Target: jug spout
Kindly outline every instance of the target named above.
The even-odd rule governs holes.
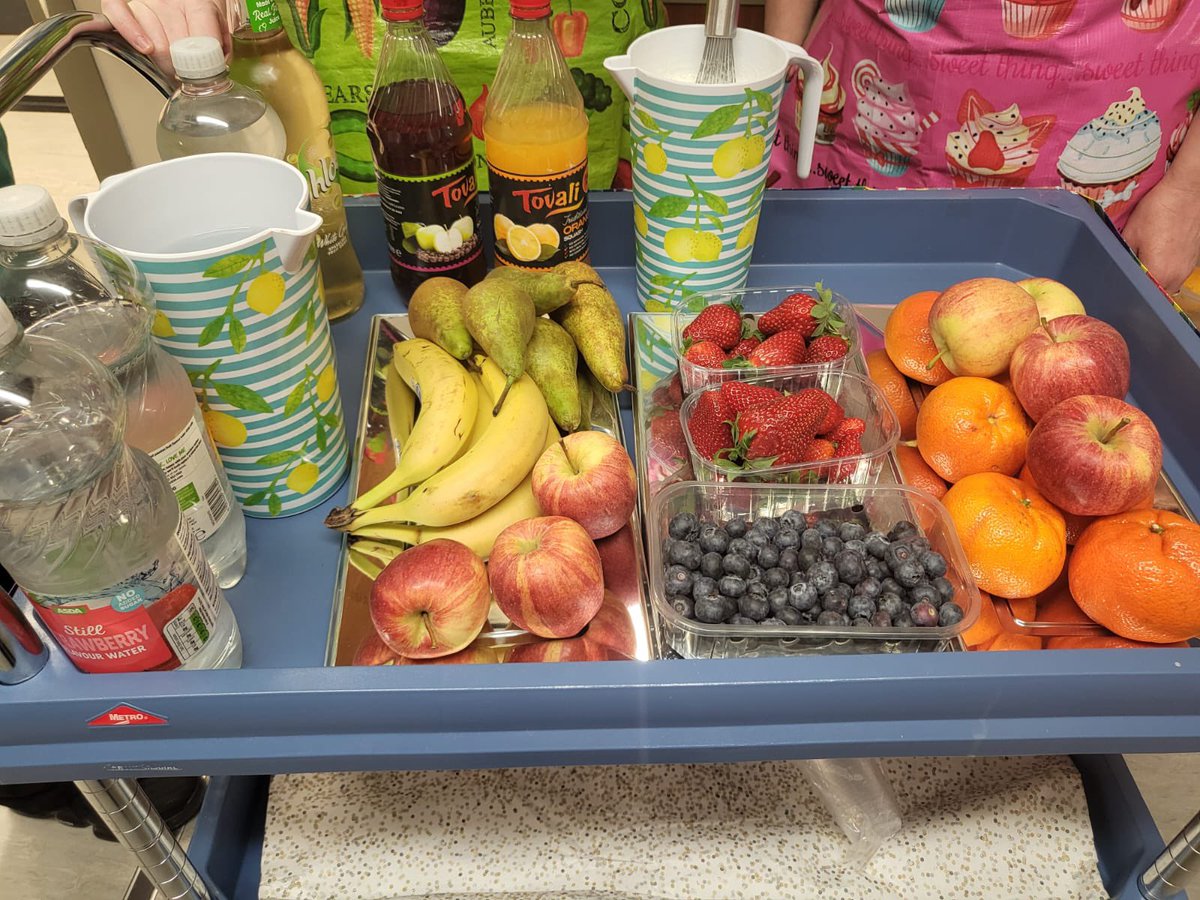
[[[296,228],[274,229],[271,233],[280,257],[281,265],[287,273],[294,273],[300,270],[316,234],[323,222],[320,216],[306,210],[297,210]]]
[[[630,101],[634,101],[634,80],[637,69],[632,65],[629,54],[605,58],[604,67],[617,82]]]

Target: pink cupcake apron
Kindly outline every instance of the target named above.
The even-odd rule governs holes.
[[[795,178],[799,85],[793,76],[785,91],[769,181],[774,187],[1064,187],[1097,201],[1120,227],[1134,204],[1159,180],[1181,145],[1200,98],[1200,0],[824,0],[805,46],[823,64],[824,79],[811,177]]]

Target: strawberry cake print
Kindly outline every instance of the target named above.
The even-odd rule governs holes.
[[[863,59],[856,64],[850,77],[857,102],[854,123],[857,135],[872,169],[885,176],[896,178],[904,175],[917,154],[921,135],[939,120],[935,110],[921,117],[912,101],[906,84],[885,81],[875,61]]]
[[[1012,37],[1029,40],[1045,40],[1058,35],[1063,29],[1075,8],[1076,0],[1000,0],[1003,27],[1005,32]]]
[[[1022,187],[1037,164],[1041,149],[1051,134],[1056,117],[1052,115],[1024,115],[1015,103],[999,111],[977,91],[971,88],[963,97],[958,110],[957,118],[960,128],[949,132],[946,139],[946,161],[955,187]]]
[[[833,145],[837,129],[843,118],[846,99],[846,92],[837,69],[831,62],[832,51],[832,47],[822,62],[823,82],[815,139],[820,144]],[[795,126],[798,132],[800,127],[801,103],[797,102],[795,108]]]
[[[1129,28],[1136,31],[1151,32],[1163,30],[1173,23],[1188,0],[1123,0],[1121,7],[1121,20]]]
[[[1185,117],[1171,133],[1166,153],[1166,166],[1170,167],[1179,151],[1195,117],[1198,105],[1200,105],[1200,90],[1191,93],[1187,101],[1186,113]]]
[[[904,31],[922,33],[932,30],[936,25],[945,5],[945,0],[884,0],[883,9],[893,24]]]
[[[1139,189],[1139,179],[1155,162],[1162,147],[1162,130],[1159,116],[1147,107],[1140,89],[1132,87],[1127,98],[1114,102],[1100,115],[1085,123],[1070,139],[1060,155],[1057,168],[1064,187],[1095,201],[1114,219],[1122,213]]]

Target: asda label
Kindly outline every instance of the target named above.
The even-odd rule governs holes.
[[[206,442],[204,433],[193,415],[180,433],[150,455],[166,475],[183,513],[187,517],[200,541],[205,540],[224,524],[231,511],[231,506]]]
[[[538,177],[520,176],[505,172],[489,164],[489,183],[494,213],[496,263],[531,269],[551,268],[560,262],[587,258],[588,250],[588,188],[587,165],[585,161],[573,169],[553,175]]]
[[[247,0],[248,20],[252,31],[259,32],[269,31],[284,27],[275,0]]]
[[[469,162],[456,169],[440,175],[418,178],[397,176],[377,169],[380,203],[384,218],[390,257],[397,265],[414,271],[431,274],[450,272],[472,261],[483,252],[478,220],[478,190],[473,164]]]

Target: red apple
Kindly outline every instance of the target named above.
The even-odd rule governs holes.
[[[494,664],[502,661],[502,654],[498,649],[490,645],[481,645],[477,640],[464,649],[448,656],[424,659],[410,659],[403,657],[396,657],[392,664],[400,666],[407,665],[484,664]]]
[[[389,648],[373,630],[362,639],[353,657],[351,665],[358,666],[398,665],[403,663],[402,658]]]
[[[488,562],[488,576],[497,604],[515,625],[540,637],[557,638],[570,637],[579,633],[595,615],[603,602],[604,588],[599,552],[583,527],[571,519],[559,516],[526,519],[509,526],[497,538]]]
[[[1036,302],[1026,290],[1009,281],[988,277],[972,279],[953,285],[941,294],[931,307],[929,318],[931,335],[939,352],[939,357],[953,374],[986,377],[998,376],[1007,369],[1014,350],[1037,327],[1039,320]]]
[[[1074,315],[1087,315],[1081,299],[1069,288],[1061,283],[1045,277],[1034,277],[1017,281],[1016,284],[1022,287],[1034,298],[1040,317],[1050,321],[1063,316]]]
[[[594,540],[614,533],[629,521],[637,500],[637,480],[630,457],[618,440],[600,431],[583,431],[569,435],[546,450],[535,465],[532,474],[532,488],[540,509],[546,515],[568,517],[580,523]]]
[[[383,570],[373,584],[369,603],[371,619],[382,641],[400,656],[417,659],[447,656],[463,649],[477,637],[485,623],[490,602],[487,573],[482,560],[464,544],[446,539],[437,539],[409,549],[395,557]]]
[[[1083,395],[1067,399],[1048,410],[1032,431],[1028,442],[1027,457],[1030,474],[1047,500],[1067,512],[1082,516],[1110,515],[1133,508],[1154,489],[1160,474],[1162,459],[1161,439],[1152,421],[1141,411],[1119,399],[1105,396]]]
[[[561,640],[546,640],[517,646],[513,650],[507,662],[579,662],[602,661],[623,658],[607,647],[586,637],[580,637]]]
[[[604,600],[599,610],[587,626],[583,636],[589,640],[607,647],[625,658],[636,658],[638,641],[633,618],[637,613],[624,602],[609,591],[605,591]]]
[[[633,528],[629,522],[620,531],[594,542],[600,555],[605,589],[620,600],[640,603],[641,568],[638,557]]]
[[[1115,328],[1097,319],[1081,315],[1068,315],[1044,322],[1018,346],[1012,357],[1010,371],[1013,389],[1027,414],[1036,422],[1053,406],[1070,397],[1081,395],[1101,395],[1122,399],[1128,391],[1130,378],[1130,358],[1126,342]]]

